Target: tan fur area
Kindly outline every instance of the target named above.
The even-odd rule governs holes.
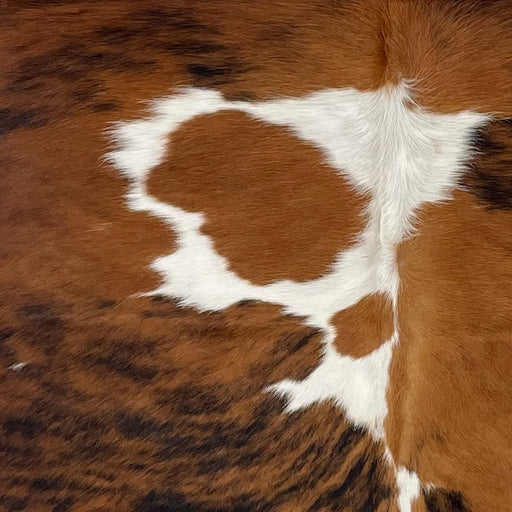
[[[508,0],[486,1],[470,0],[464,1],[448,0],[419,1],[415,0],[389,0],[384,24],[388,77],[392,80],[403,78],[415,80],[416,99],[419,104],[437,112],[455,112],[468,109],[492,113],[507,117],[512,117],[512,98],[509,85],[512,78],[512,68],[509,63],[512,52],[512,34],[510,24],[512,5]]]
[[[399,248],[399,266],[401,281],[398,318],[400,323],[401,341],[394,354],[388,391],[389,413],[386,428],[391,450],[397,461],[419,472],[421,480],[463,492],[473,510],[502,511],[512,507],[512,453],[509,440],[512,409],[512,393],[510,387],[512,312],[512,257],[510,240],[503,234],[510,232],[512,219],[510,212],[487,210],[468,193],[456,192],[453,200],[445,204],[425,207],[420,214],[418,233]]]

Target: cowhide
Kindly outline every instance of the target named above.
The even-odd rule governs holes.
[[[510,512],[512,499],[512,0],[236,0],[5,0],[0,2],[0,161],[2,172],[0,238],[0,334],[1,426],[0,511],[61,512]]]

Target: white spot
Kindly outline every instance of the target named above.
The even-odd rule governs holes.
[[[356,425],[367,427],[376,438],[383,438],[382,424],[387,412],[385,395],[388,376],[387,371],[391,355],[392,345],[389,341],[366,357],[354,359],[347,356],[340,356],[333,347],[331,343],[327,343],[323,359],[318,367],[304,381],[284,380],[267,389],[287,398],[286,412],[291,412],[305,408],[312,404],[328,400],[332,400],[345,411],[347,419]],[[328,337],[333,336],[334,332],[329,332]]]
[[[400,512],[411,512],[413,503],[419,496],[421,487],[419,479],[416,473],[409,471],[403,467],[398,467],[396,474],[396,481],[398,489],[398,504]]]
[[[8,369],[16,372],[20,371],[27,366],[28,363],[22,362],[18,363],[16,363],[9,366]]]
[[[152,268],[160,274],[163,283],[152,294],[162,294],[178,299],[182,304],[203,310],[221,310],[245,298],[280,304],[286,312],[305,317],[307,323],[324,331],[324,353],[320,365],[303,381],[284,380],[267,388],[287,398],[287,411],[294,411],[328,399],[333,400],[343,408],[348,419],[357,425],[364,426],[377,438],[383,438],[383,421],[387,413],[385,393],[393,344],[398,342],[396,334],[386,343],[366,357],[356,359],[338,354],[333,345],[335,331],[329,322],[334,314],[351,306],[367,295],[378,292],[387,294],[396,306],[398,279],[395,262],[395,246],[411,232],[415,210],[423,203],[448,200],[468,157],[470,134],[487,120],[485,116],[470,112],[447,115],[433,114],[418,107],[410,108],[411,100],[408,86],[403,84],[398,87],[387,87],[371,92],[361,92],[353,89],[325,90],[297,99],[283,99],[251,103],[227,101],[217,92],[203,89],[187,88],[172,96],[155,101],[152,116],[143,120],[118,124],[112,133],[118,148],[106,157],[130,182],[128,205],[132,210],[144,211],[164,221],[177,235],[177,251],[153,261]],[[322,151],[326,162],[347,179],[358,191],[371,193],[368,224],[356,243],[350,249],[340,252],[327,275],[302,283],[284,280],[257,287],[230,270],[228,261],[215,251],[212,240],[200,231],[205,216],[164,203],[148,194],[145,183],[148,173],[164,159],[169,135],[191,118],[223,110],[237,110],[266,123],[282,126]],[[405,503],[415,496],[414,477],[400,469],[401,512],[409,512]],[[313,167],[311,179],[315,179]]]

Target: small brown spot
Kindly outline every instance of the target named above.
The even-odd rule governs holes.
[[[393,315],[392,306],[389,298],[382,294],[373,294],[365,297],[354,305],[335,314],[331,322],[337,332],[335,344],[341,354],[356,357],[363,357],[371,353],[388,340],[393,332]]]

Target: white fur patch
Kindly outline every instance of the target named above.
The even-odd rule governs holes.
[[[396,472],[396,480],[398,491],[398,504],[400,512],[411,512],[413,502],[419,497],[421,488],[419,479],[416,473],[409,471],[403,467],[399,467]]]
[[[20,371],[27,366],[27,363],[23,362],[19,362],[21,363],[16,363],[9,366],[8,369],[13,371],[18,372]]]
[[[385,293],[396,303],[398,279],[394,258],[396,244],[410,233],[415,210],[423,203],[446,200],[457,182],[469,153],[469,139],[472,131],[486,121],[486,116],[469,112],[452,115],[435,115],[417,107],[408,107],[411,103],[408,86],[387,87],[374,92],[361,92],[351,89],[320,91],[298,99],[282,99],[252,103],[227,101],[217,91],[189,88],[154,103],[152,115],[144,120],[117,124],[113,132],[117,148],[107,156],[109,161],[131,181],[127,205],[134,210],[144,211],[161,219],[177,234],[178,248],[172,254],[158,258],[151,267],[162,277],[162,285],[150,294],[163,294],[180,300],[182,304],[205,310],[221,310],[241,300],[251,299],[280,304],[287,313],[306,317],[306,322],[324,331],[324,354],[320,365],[303,381],[284,380],[267,388],[287,398],[287,411],[297,410],[325,400],[333,400],[340,405],[351,423],[367,428],[378,440],[383,438],[383,421],[387,413],[385,394],[393,343],[398,341],[396,336],[366,357],[356,359],[338,354],[333,345],[335,332],[329,321],[334,314],[356,303],[368,294]],[[351,183],[357,191],[371,193],[368,224],[355,245],[339,254],[329,273],[317,279],[303,283],[284,280],[261,286],[254,285],[231,271],[226,260],[216,253],[211,239],[199,230],[205,219],[202,214],[189,212],[162,202],[148,194],[145,183],[150,171],[165,159],[168,136],[191,118],[224,110],[237,110],[266,123],[282,126],[322,151],[326,162]],[[401,512],[409,511],[404,502],[414,495],[412,479],[399,470]]]

